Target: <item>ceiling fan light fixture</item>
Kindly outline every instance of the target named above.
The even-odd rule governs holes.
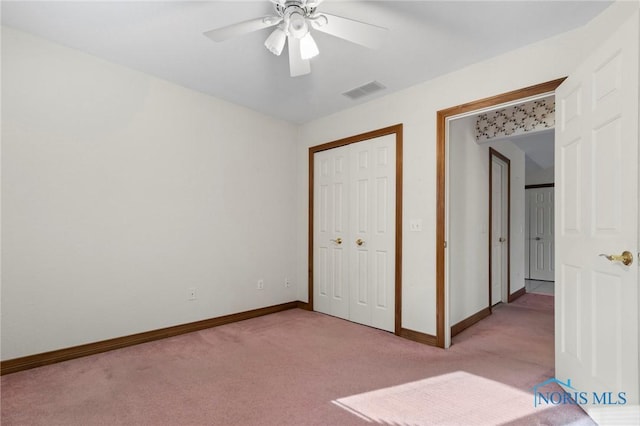
[[[320,54],[318,46],[310,33],[316,30],[347,41],[371,48],[377,48],[381,43],[387,29],[382,27],[335,15],[318,13],[317,8],[324,0],[270,0],[275,10],[272,15],[260,17],[206,31],[204,35],[214,41],[219,42],[272,27],[271,32],[264,42],[264,46],[276,56],[280,56],[286,44],[288,46],[289,68],[292,77],[310,74],[310,59]]]
[[[298,39],[302,39],[308,33],[309,29],[306,20],[305,16],[301,13],[295,11],[290,14],[289,19],[289,25],[288,30],[290,34],[294,37]]]
[[[284,31],[280,28],[276,28],[269,36],[266,40],[264,44],[267,49],[272,53],[277,56],[281,54],[285,45],[286,39],[286,35]]]
[[[321,15],[315,15],[307,18],[312,27],[317,29],[322,27],[328,24],[328,18],[324,15],[319,14]]]
[[[300,46],[301,58],[305,60],[313,58],[319,54],[319,50],[317,45],[315,41],[309,32],[300,40]]]

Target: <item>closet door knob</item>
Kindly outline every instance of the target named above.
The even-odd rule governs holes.
[[[342,244],[342,240],[339,236],[338,238],[329,240],[337,244],[338,245]]]
[[[359,246],[362,246],[364,244],[364,240],[363,240],[359,238],[359,239],[356,240],[356,244]]]

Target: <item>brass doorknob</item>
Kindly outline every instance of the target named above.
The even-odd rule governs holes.
[[[613,255],[601,254],[599,255],[606,258],[610,261],[617,261],[621,262],[625,265],[627,266],[631,265],[633,261],[633,257],[632,253],[628,251],[624,251],[621,255]]]
[[[359,246],[362,246],[364,244],[364,240],[363,240],[359,238],[359,239],[356,240],[356,244]]]
[[[342,240],[339,236],[338,238],[329,240],[339,245],[342,244]]]

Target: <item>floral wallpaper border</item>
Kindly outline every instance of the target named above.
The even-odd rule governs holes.
[[[547,129],[555,127],[555,98],[545,98],[493,111],[479,115],[476,122],[476,141],[484,141],[495,138],[522,134],[534,131]]]

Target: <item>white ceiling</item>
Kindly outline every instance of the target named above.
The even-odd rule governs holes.
[[[538,131],[510,138],[512,142],[525,152],[526,168],[529,172],[548,168],[554,166],[554,129],[548,129],[550,130]]]
[[[300,77],[289,77],[287,56],[275,57],[262,45],[271,30],[263,30],[221,43],[215,43],[201,34],[207,30],[273,13],[270,1],[168,1],[116,2],[84,1],[72,2],[50,1],[37,2],[4,0],[1,5],[2,23],[208,94],[296,123],[302,123],[402,89],[524,45],[582,26],[610,4],[606,1],[484,1],[459,2],[441,1],[324,1],[319,10],[389,28],[388,37],[381,49],[373,51],[319,32],[313,33],[321,52],[312,62],[312,74]],[[373,80],[381,82],[387,89],[354,102],[340,94]]]

